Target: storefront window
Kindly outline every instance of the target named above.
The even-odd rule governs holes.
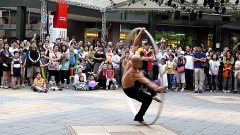
[[[213,47],[213,34],[208,34],[208,47]]]
[[[160,41],[162,37],[166,38],[167,40],[167,44],[173,46],[173,47],[182,46],[182,47],[184,46],[187,39],[186,40],[186,35],[183,33],[166,32],[157,32],[155,38],[156,41]]]

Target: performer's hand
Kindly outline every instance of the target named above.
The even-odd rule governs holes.
[[[156,90],[157,93],[162,93],[166,92],[166,87],[158,87]]]
[[[145,30],[144,26],[142,29],[141,27],[140,34],[141,34],[145,33],[146,28]]]

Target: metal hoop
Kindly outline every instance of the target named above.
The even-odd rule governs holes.
[[[157,113],[154,120],[150,122],[145,123],[148,125],[153,125],[159,118],[161,114],[163,109],[164,103],[165,98],[164,93],[159,93],[158,95],[162,102],[159,102],[158,112]],[[158,53],[158,47],[155,42],[153,38],[150,33],[146,30],[145,31],[145,32],[149,38],[153,46],[154,52],[155,52],[154,54],[157,60],[156,54]],[[137,112],[136,108],[132,99],[127,97],[127,101],[131,111],[132,111],[133,115],[136,115],[137,113]],[[132,30],[129,35],[133,35],[135,33],[139,30],[141,30],[141,28],[136,28]]]

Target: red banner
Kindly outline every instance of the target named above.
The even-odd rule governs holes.
[[[67,28],[68,11],[68,4],[62,3],[58,3],[57,7],[57,11],[53,13],[54,16],[53,23],[54,21],[53,26],[55,28]]]

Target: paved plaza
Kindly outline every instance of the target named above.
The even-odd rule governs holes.
[[[68,90],[45,93],[33,93],[30,89],[26,88],[22,90],[0,89],[0,135],[178,135],[176,134],[185,135],[240,135],[240,94],[213,93],[195,94],[191,92],[179,93],[181,92],[174,92],[166,93],[164,108],[161,116],[155,125],[149,127],[141,126],[137,123],[133,121],[134,116],[129,109],[126,98],[122,90],[116,90],[78,91]],[[153,104],[146,115],[146,120],[151,120],[154,116],[157,109],[157,103],[153,102]]]

